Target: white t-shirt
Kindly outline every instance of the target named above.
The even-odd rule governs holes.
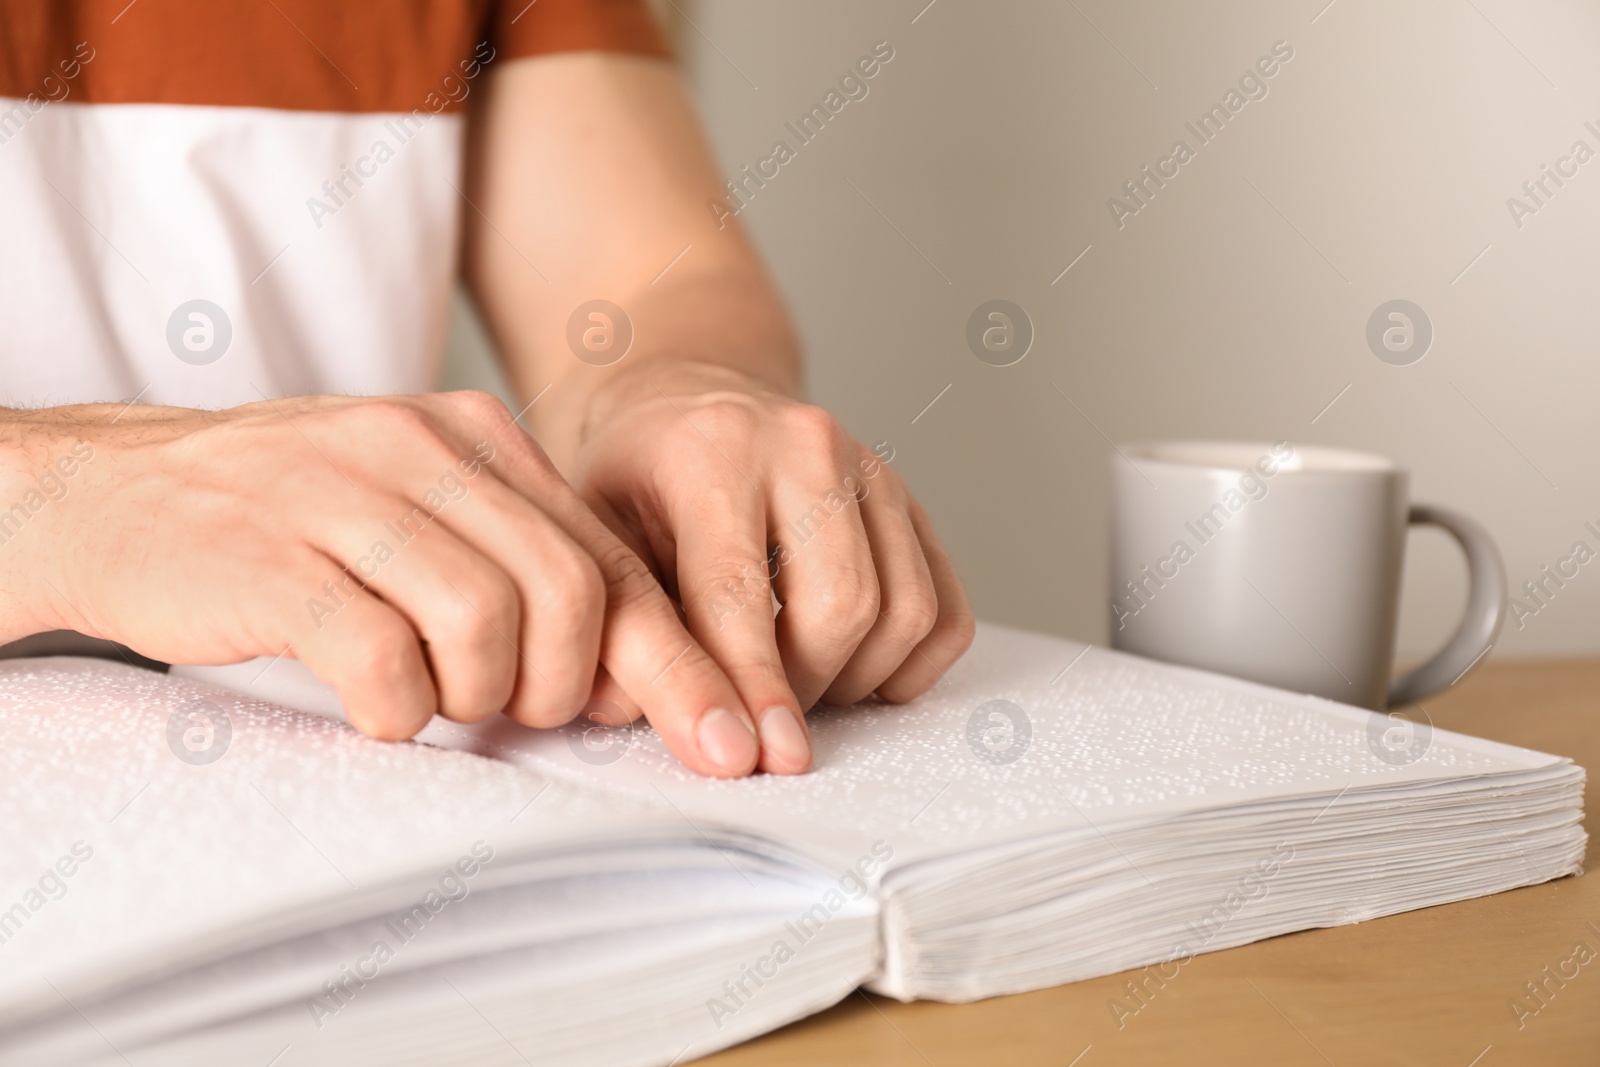
[[[332,3],[322,0],[245,4],[190,0],[9,0],[0,54],[0,406],[17,407],[123,401],[215,408],[299,393],[413,393],[434,387],[457,257],[465,116],[497,64],[549,52],[591,49],[662,53],[661,39],[640,0],[433,0],[427,3]]]

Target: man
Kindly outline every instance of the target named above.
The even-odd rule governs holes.
[[[377,738],[406,739],[436,714],[467,723],[503,712],[532,727],[645,715],[686,765],[708,776],[805,772],[812,759],[803,713],[818,701],[907,700],[930,688],[971,642],[972,614],[948,559],[896,474],[820,409],[801,403],[798,345],[778,297],[738,226],[708,207],[721,193],[703,137],[642,0],[132,0],[0,0],[0,422],[0,642],[62,628],[113,641],[165,663],[221,663],[292,654],[338,690],[353,723]],[[452,280],[463,269],[540,444],[499,401],[478,393],[432,394]]]

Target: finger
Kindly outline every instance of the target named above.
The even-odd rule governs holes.
[[[285,608],[291,616],[280,621],[278,628],[293,655],[338,693],[350,723],[365,734],[383,740],[399,741],[411,737],[433,717],[437,707],[436,691],[415,632],[399,611],[358,587],[329,615],[312,616],[298,600]],[[320,553],[313,564],[293,569],[307,575],[306,583],[318,588],[343,576],[341,567]]]
[[[778,647],[801,708],[813,706],[852,657],[878,616],[879,590],[870,547],[855,498],[822,481],[822,489],[804,493],[797,484],[779,489],[775,510],[778,516],[794,516],[782,527],[778,555],[777,594],[783,606],[776,623]]]
[[[611,500],[597,493],[579,495],[582,501],[609,531],[652,568],[652,573],[668,592],[669,598],[676,600],[676,545],[663,529],[655,528],[653,537],[644,530],[636,512],[620,508]]]
[[[761,767],[773,773],[801,774],[811,767],[811,749],[797,697],[789,687],[776,639],[771,588],[767,572],[767,507],[762,495],[731,470],[725,478],[673,503],[678,592],[691,632],[733,682],[745,707],[754,710],[761,742]]]
[[[507,642],[518,664],[506,711],[519,722],[540,727],[568,722],[584,707],[594,675],[604,617],[604,585],[592,560],[537,503],[540,495],[506,484],[488,464],[495,451],[487,439],[514,425],[503,404],[485,394],[466,393],[443,396],[395,397],[361,403],[353,399],[323,398],[307,406],[299,422],[313,433],[367,436],[393,446],[366,453],[363,473],[383,485],[398,485],[424,506],[411,525],[440,523],[510,577],[518,605],[515,628],[504,623],[473,589],[452,588],[453,612],[479,615]]]
[[[497,415],[474,394],[454,394],[453,409],[463,433],[487,430],[496,449],[490,467],[508,486],[532,500],[582,548],[598,567],[605,587],[606,618],[598,654],[610,675],[642,709],[671,751],[696,773],[721,777],[744,776],[755,768],[759,754],[756,729],[732,682],[690,635],[658,581],[641,559],[612,534],[559,476],[535,442],[512,421],[504,406],[494,402]]]
[[[597,671],[590,697],[582,716],[602,725],[619,726],[635,721],[643,716],[643,711],[601,665]]]
[[[663,590],[637,555],[603,531],[590,542],[608,586],[609,619],[602,638],[601,659],[610,675],[640,707],[671,750],[697,773],[724,777],[743,776],[755,769],[759,753],[756,728],[736,689],[709,654],[689,635]]]
[[[363,585],[404,616],[420,639],[434,680],[440,714],[460,722],[477,722],[497,713],[508,703],[517,675],[518,598],[507,573],[457,537],[427,509],[404,498],[362,493],[354,508],[316,522],[315,546],[344,565],[345,572],[306,600],[308,610],[317,616],[333,611]],[[351,520],[350,514],[388,517]]]
[[[932,630],[938,618],[938,597],[927,561],[907,509],[908,495],[889,476],[870,490],[859,504],[879,583],[879,615],[847,664],[826,690],[822,701],[834,705],[853,705],[869,696],[898,669]]]
[[[910,500],[908,512],[929,568],[938,597],[938,616],[932,628],[900,666],[876,691],[882,699],[895,703],[904,703],[930,690],[970,646],[975,634],[975,621],[963,587],[952,564],[932,528],[923,509],[915,500]]]
[[[502,633],[501,640],[516,656],[516,681],[505,710],[513,719],[528,726],[547,727],[569,722],[588,701],[599,654],[605,611],[605,582],[589,553],[544,512],[487,470],[478,472],[463,499],[440,512],[440,519],[452,530],[507,570],[519,604],[520,642],[516,632]]]

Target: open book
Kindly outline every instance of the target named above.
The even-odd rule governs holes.
[[[415,744],[383,744],[356,735],[288,660],[270,668],[295,711],[197,680],[62,656],[0,663],[0,1064],[56,1064],[666,1064],[685,1061],[827,1007],[863,985],[895,997],[965,1001],[1149,965],[1171,972],[1193,955],[1280,934],[1483,895],[1580,871],[1583,770],[1564,759],[1435,730],[1342,705],[987,624],[972,651],[930,695],[910,705],[827,710],[812,715],[817,769],[805,777],[710,781],[683,771],[648,728],[529,731],[504,721],[469,728],[435,721]]]

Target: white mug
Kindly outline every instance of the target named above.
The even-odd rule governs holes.
[[[1338,449],[1277,443],[1165,441],[1120,446],[1112,456],[1111,621],[1113,646],[1137,654],[1216,671],[1376,710],[1408,702],[1451,685],[1483,658],[1498,636],[1508,595],[1503,565],[1490,537],[1473,519],[1441,507],[1408,505],[1408,474],[1386,457]],[[1470,591],[1465,616],[1448,644],[1433,658],[1391,681],[1407,529],[1410,524],[1434,524],[1452,535],[1468,556]]]

